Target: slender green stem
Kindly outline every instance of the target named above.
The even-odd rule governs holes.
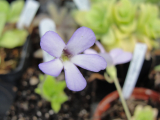
[[[121,87],[117,78],[115,78],[114,81],[116,87],[119,94],[120,100],[121,98],[122,105],[126,114],[128,120],[131,120],[131,115],[125,100],[122,93]]]

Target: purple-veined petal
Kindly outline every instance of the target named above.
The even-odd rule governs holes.
[[[106,52],[104,48],[100,42],[98,41],[95,42],[95,43],[98,47],[99,48],[101,53],[105,53]]]
[[[95,42],[96,38],[94,32],[90,29],[86,27],[81,27],[76,30],[67,44],[65,50],[66,48],[68,52],[69,51],[70,54],[74,55],[78,54],[82,52],[88,48],[90,48]]]
[[[132,54],[128,52],[124,52],[122,53],[115,58],[117,59],[114,59],[114,65],[121,64],[129,62],[132,58]]]
[[[99,55],[105,59],[107,63],[107,67],[114,65],[114,63],[112,57],[111,58],[110,54],[106,53],[99,53]]]
[[[123,50],[118,48],[111,50],[109,53],[111,56],[113,60],[117,58],[117,56],[121,55],[123,52]]]
[[[64,42],[58,34],[52,31],[49,31],[47,32],[42,36],[40,44],[41,48],[51,55],[55,57],[60,57],[65,46],[66,46]]]
[[[98,55],[94,54],[78,54],[80,55],[75,55],[75,56],[71,58],[71,62],[72,62],[77,65],[85,69],[95,72],[99,72],[101,70],[105,69],[107,66],[107,64],[104,58]]]
[[[93,49],[89,49],[91,48],[87,49],[82,53],[87,54],[99,54]]]
[[[65,64],[64,65],[65,77],[67,86],[70,90],[75,91],[80,91],[84,89],[86,87],[87,83],[85,79],[80,72],[76,66],[72,63],[68,61],[67,61],[63,63]]]
[[[53,59],[55,60],[52,60],[48,62],[40,63],[39,65],[39,69],[46,74],[57,77],[61,72],[63,68],[63,66],[62,62],[58,59]]]

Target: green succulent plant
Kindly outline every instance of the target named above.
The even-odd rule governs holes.
[[[18,20],[22,10],[24,6],[24,0],[17,0],[12,2],[10,6],[9,3],[5,0],[1,0],[0,3],[0,13],[1,13],[5,14],[6,18],[6,21],[10,23],[16,23]]]
[[[90,11],[77,11],[75,14],[75,19],[77,22],[79,24],[83,26],[84,26],[88,27],[92,29],[96,35],[97,39],[102,38],[100,37],[104,35],[104,34],[108,32],[110,26],[112,21],[111,14],[112,6],[113,2],[104,1],[100,2],[95,3],[97,4],[92,4],[91,9]]]
[[[29,33],[25,30],[13,29],[14,30],[9,30],[7,31],[1,36],[0,41],[0,47],[8,48],[12,49],[11,48],[19,47],[17,46],[22,46],[24,43],[28,34]]]
[[[1,0],[0,3],[0,22],[1,20],[0,25],[0,47],[7,48],[13,48],[21,46],[25,43],[26,38],[28,34],[29,33],[25,30],[19,30],[14,28],[7,30],[4,31],[4,30],[6,23],[15,24],[18,20],[22,11],[22,10],[24,6],[24,0],[17,0],[11,3],[11,5],[9,5],[9,3],[5,0]]]
[[[136,5],[133,5],[130,1],[126,0],[123,0],[119,1],[119,3],[115,4],[113,8],[113,13],[114,21],[119,29],[123,32],[128,33],[130,33],[134,31],[136,27],[136,22],[135,18],[136,14],[135,15],[136,11]]]
[[[154,70],[158,72],[160,72],[160,65],[158,65],[154,67]]]
[[[160,38],[160,22],[158,6],[152,4],[141,2],[135,2],[135,3],[129,0],[102,0],[98,1],[96,0],[92,0],[91,10],[87,11],[77,11],[74,15],[75,20],[76,20],[79,25],[88,27],[92,29],[96,35],[98,41],[99,39],[107,51],[109,51],[114,48],[121,48],[126,51],[133,52],[136,42],[140,42],[145,43],[148,47],[149,51],[153,49],[158,47],[158,44],[157,39]]]
[[[149,4],[140,4],[139,8],[140,6],[140,9],[139,16],[137,28],[138,32],[140,32],[140,33],[145,35],[150,38],[154,38],[154,39],[160,36],[159,33],[160,35],[160,19],[158,19],[159,15],[159,10],[157,6]],[[144,23],[145,20],[145,25]]]
[[[48,101],[51,102],[51,106],[52,108],[56,113],[59,112],[60,108],[61,108],[61,104],[68,100],[68,98],[64,91],[64,90],[66,86],[66,85],[65,81],[56,81],[56,80],[53,76],[47,75],[45,80],[43,83],[44,77],[44,75],[40,75],[39,78],[41,82],[40,82],[38,86],[35,90],[35,92],[43,97]]]
[[[144,3],[145,2],[150,3],[159,4],[160,6],[160,1],[158,0],[130,0],[134,3]]]
[[[139,105],[137,106],[136,107],[134,113],[134,115],[131,120],[156,120],[157,114],[158,114],[158,110],[156,108],[152,108],[152,107],[148,105],[144,107],[140,105]]]

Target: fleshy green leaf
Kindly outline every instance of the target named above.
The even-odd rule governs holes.
[[[140,4],[140,9],[139,16],[137,22],[138,20],[137,24],[138,22],[137,31],[140,33],[138,34],[146,35],[144,36],[151,38],[149,39],[153,38],[155,39],[160,37],[160,26],[159,28],[160,23],[159,14],[159,10],[157,6],[156,5],[148,4]]]
[[[160,65],[157,65],[154,69],[154,70],[159,72],[160,70]]]
[[[114,33],[112,29],[110,29],[107,34],[104,34],[101,39],[101,42],[106,45],[110,45],[114,43],[116,38],[115,37]]]
[[[64,92],[62,92],[60,93],[55,96],[53,96],[52,101],[59,103],[61,103],[61,104],[68,100],[68,98]]]
[[[19,18],[21,13],[24,6],[24,1],[22,0],[17,0],[11,3],[10,11],[8,17],[8,22],[14,23],[18,21]]]
[[[55,113],[58,113],[61,107],[61,104],[57,103],[53,101],[52,103],[51,101],[51,106]]]
[[[61,104],[68,100],[68,98],[67,96],[64,92],[64,87],[65,89],[66,85],[65,81],[56,81],[56,79],[52,76],[47,75],[47,76],[44,82],[42,80],[41,82],[35,90],[36,93],[44,97],[47,101],[51,102],[51,106],[54,111],[57,112],[60,110],[61,106]],[[40,80],[41,79],[44,79],[44,75],[39,75]]]
[[[136,10],[136,6],[131,2],[128,0],[121,0],[116,4],[115,5],[113,11],[113,13],[114,19],[117,24],[117,25],[122,24],[128,24],[132,22],[133,21],[136,14],[135,15]]]
[[[66,86],[66,82],[64,81],[61,81],[57,82],[57,83],[56,87],[57,85],[57,89],[55,90],[59,91],[63,91],[64,90]]]
[[[14,30],[10,30],[5,32],[0,39],[0,46],[6,48],[11,48],[9,49],[21,46],[25,43],[26,38],[28,34],[29,33],[25,30],[21,30],[15,29]]]
[[[57,96],[54,96],[51,101],[52,108],[56,113],[59,112],[60,108],[61,108],[61,104],[68,100],[68,98],[65,94],[64,92],[57,94]],[[55,104],[56,104],[56,105],[55,106]]]
[[[0,13],[4,13],[6,17],[7,17],[7,16],[9,12],[9,3],[5,0],[0,0]]]
[[[134,113],[134,117],[133,115],[132,120],[155,120],[156,116],[157,118],[158,110],[154,108],[152,108],[152,107],[148,105],[144,107],[141,105],[137,105],[139,106],[136,106]]]
[[[47,75],[47,77],[43,84],[43,90],[44,98],[45,96],[47,100],[51,100],[53,95],[55,94],[55,89],[52,89],[56,87],[55,82],[56,84],[55,78],[51,76]]]
[[[41,75],[40,73],[39,78],[41,82],[44,78],[44,75],[42,74]]]
[[[41,92],[39,88],[40,87],[36,88],[35,91],[34,89],[35,93],[40,94]]]
[[[0,13],[0,36],[1,38],[1,34],[5,25],[6,21],[6,18],[4,13]]]
[[[112,22],[112,18],[111,14],[112,6],[114,2],[115,1],[109,1],[111,2],[105,1],[101,1],[103,2],[99,2],[92,4],[91,9],[88,11],[79,11],[75,12],[74,17],[78,24],[82,25],[80,26],[84,26],[88,27],[93,30],[96,35],[97,36],[102,35],[108,31],[108,29]]]

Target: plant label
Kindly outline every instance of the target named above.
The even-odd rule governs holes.
[[[130,96],[131,95],[136,83],[139,76],[139,74],[141,70],[144,60],[147,48],[146,44],[138,43],[137,43],[135,47],[132,60],[130,64],[129,68],[125,81],[123,88],[123,94],[126,99],[128,99]]]
[[[27,0],[23,10],[20,16],[19,20],[17,24],[17,26],[19,29],[23,29],[24,27],[24,26],[28,28],[30,25],[38,9],[40,5],[39,2],[38,2],[34,0]]]
[[[53,20],[49,19],[50,18],[46,18],[42,20],[39,25],[39,29],[40,37],[41,37],[48,31],[54,31],[55,33],[56,29],[56,26]],[[43,51],[43,58],[44,62],[46,62],[54,59],[55,58],[47,53],[48,52]]]
[[[90,8],[90,1],[88,0],[73,0],[76,5],[77,6],[79,10],[89,10]]]

